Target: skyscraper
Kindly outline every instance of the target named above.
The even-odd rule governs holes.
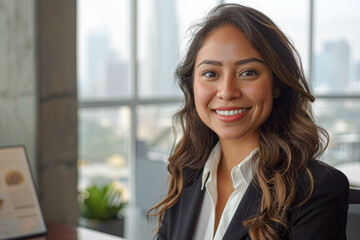
[[[174,73],[175,67],[178,62],[179,46],[178,25],[175,7],[175,0],[169,0],[165,1],[159,0],[153,0],[150,16],[152,18],[146,21],[147,27],[147,32],[142,35],[146,37],[146,58],[142,60],[140,67],[140,76],[141,80],[140,89],[140,94],[148,96],[171,95],[176,91],[174,87]]]
[[[87,61],[87,68],[86,85],[88,89],[87,93],[85,97],[98,97],[101,95],[101,91],[98,90],[101,89],[101,79],[106,62],[110,60],[111,54],[109,43],[109,39],[106,33],[102,33],[96,32],[88,36],[88,46],[87,54],[88,52]]]
[[[348,43],[344,39],[339,41],[331,42],[326,42],[324,45],[323,51],[316,57],[315,62],[315,89],[319,91],[344,92],[349,85],[350,71],[350,52]]]
[[[355,66],[355,78],[358,83],[360,83],[360,62],[357,62]]]
[[[129,94],[129,88],[127,79],[128,75],[127,69],[128,69],[127,65],[125,62],[118,60],[109,60],[105,63],[104,70],[104,93],[103,93],[106,98],[123,98],[128,96]]]

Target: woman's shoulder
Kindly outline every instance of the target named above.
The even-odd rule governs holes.
[[[194,185],[196,181],[200,181],[201,179],[203,169],[195,169],[187,167],[188,168],[184,168],[183,179],[184,183],[184,187],[188,187]]]
[[[324,190],[329,189],[332,191],[347,192],[349,187],[349,182],[345,174],[339,170],[329,165],[324,162],[318,160],[315,160],[309,165],[309,169],[314,179],[314,187],[318,188],[319,187],[324,188]]]
[[[313,180],[313,189],[311,189],[311,181],[309,175],[305,169],[299,176],[299,183],[295,200],[289,212],[289,217],[292,227],[291,235],[290,239],[320,239],[327,235],[328,239],[346,239],[346,222],[348,206],[349,184],[347,177],[340,171],[320,161],[313,161],[308,167],[311,173]]]
[[[318,160],[314,160],[309,164],[308,168],[312,176],[308,175],[308,171],[304,170],[299,174],[298,186],[297,195],[295,203],[303,202],[303,200],[307,199],[310,193],[311,193],[309,200],[318,198],[319,197],[332,198],[332,197],[341,195],[343,196],[347,196],[349,191],[349,182],[345,174],[339,170],[323,162]],[[313,188],[311,192],[311,178],[313,179]]]

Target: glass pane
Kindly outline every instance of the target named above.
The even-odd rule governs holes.
[[[317,0],[315,5],[314,48],[314,88],[317,93],[360,93],[360,31],[355,29],[360,29],[360,1],[356,0],[344,0],[340,5],[338,0]]]
[[[126,107],[118,108],[94,109],[79,109],[79,157],[78,164],[79,178],[78,185],[79,189],[83,189],[93,182],[98,184],[107,183],[111,181],[119,181],[127,190],[126,196],[130,196],[128,192],[130,176],[129,162],[130,126],[130,109]]]
[[[130,97],[130,86],[128,78],[129,74],[129,20],[129,0],[105,0],[101,1],[95,0],[78,0],[78,81],[79,97],[81,100],[96,99],[109,99]]]
[[[329,132],[330,138],[329,146],[325,154],[323,155],[322,160],[330,164],[343,171],[347,176],[349,178],[350,184],[360,187],[360,107],[360,100],[326,100],[320,99],[315,102],[314,109],[316,116],[322,127],[323,127]]]
[[[136,170],[137,174],[136,179],[136,187],[137,205],[144,211],[146,211],[159,202],[166,192],[166,180],[168,175],[167,166],[167,161],[174,141],[174,137],[172,129],[172,117],[179,108],[179,105],[166,105],[164,106],[142,106],[137,109],[138,122],[137,135],[137,151]]]
[[[250,0],[245,2],[239,0],[237,1],[224,1],[227,3],[237,3],[254,8],[258,10],[267,15],[270,19],[274,21],[277,26],[289,37],[291,41],[295,46],[296,50],[299,52],[303,65],[306,74],[308,73],[309,57],[309,1],[298,0],[294,1],[282,0]]]
[[[180,91],[174,81],[174,72],[176,67],[180,60],[180,51],[185,35],[185,30],[189,27],[191,22],[200,18],[209,7],[218,2],[214,0],[202,0],[198,1],[182,0],[155,0],[151,1],[145,0],[138,0],[138,79],[139,77],[138,91],[140,97],[159,97],[180,95]]]

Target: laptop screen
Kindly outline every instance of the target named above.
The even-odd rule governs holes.
[[[24,146],[16,146],[12,147],[0,147],[0,240],[7,239],[15,239],[26,238],[46,233],[46,228],[40,207],[31,172],[26,152]]]

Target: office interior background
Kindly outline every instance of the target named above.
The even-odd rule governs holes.
[[[131,239],[152,239],[151,230],[155,223],[146,224],[145,212],[166,194],[167,162],[175,137],[172,130],[172,115],[182,107],[182,95],[174,80],[174,70],[184,53],[191,34],[190,26],[200,19],[214,6],[220,3],[234,2],[253,7],[267,14],[290,38],[301,55],[302,63],[316,99],[313,107],[316,119],[330,134],[330,144],[322,160],[342,170],[348,177],[352,186],[360,187],[360,34],[360,2],[356,0],[343,0],[340,5],[338,0],[271,0],[224,1],[212,0],[28,0],[0,0],[0,146],[26,145],[32,170],[36,181],[45,218],[74,225],[79,217],[77,197],[79,191],[94,182],[99,183],[117,181],[123,186],[125,196],[129,201],[127,212],[125,236]],[[136,232],[134,226],[143,226],[143,233]]]

